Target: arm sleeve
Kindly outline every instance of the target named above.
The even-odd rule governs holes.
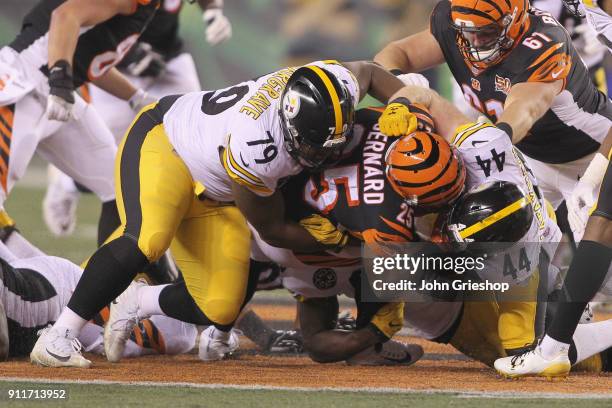
[[[522,69],[513,80],[513,84],[525,82],[554,82],[558,80],[566,80],[572,69],[574,63],[580,63],[580,61],[574,61],[570,50],[571,44],[571,39],[565,30],[559,26],[555,26],[541,32],[534,33],[532,36],[522,39],[520,44],[517,46],[522,58],[527,61],[527,64],[521,64]],[[524,65],[528,66],[524,70]]]

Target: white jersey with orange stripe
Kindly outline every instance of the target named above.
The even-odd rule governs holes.
[[[276,189],[281,179],[297,174],[303,169],[289,154],[285,148],[279,113],[282,92],[291,75],[298,67],[283,69],[224,89],[189,93],[178,98],[164,116],[163,124],[170,141],[178,154],[186,164],[195,180],[204,186],[204,194],[211,199],[221,201],[233,201],[231,186],[232,180],[247,187],[256,194],[263,196],[271,195]],[[317,61],[307,65],[324,68],[345,85],[357,105],[359,99],[359,86],[353,74],[345,67],[334,61]]]
[[[561,232],[554,219],[554,213],[547,212],[547,205],[537,186],[537,179],[524,160],[520,151],[514,146],[506,133],[490,123],[472,123],[461,127],[452,142],[461,156],[467,171],[466,191],[492,181],[506,181],[518,185],[525,193],[534,213],[532,224],[527,232],[519,242],[526,245],[516,245],[504,253],[504,259],[489,259],[481,276],[498,281],[502,280],[510,283],[523,281],[530,276],[538,265],[542,244],[550,255],[554,254],[557,244],[561,239]]]

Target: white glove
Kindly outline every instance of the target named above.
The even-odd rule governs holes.
[[[232,35],[232,27],[230,21],[223,13],[222,7],[221,9],[216,7],[208,9],[203,12],[202,18],[206,26],[205,35],[206,33],[206,41],[213,46],[229,39]]]
[[[596,204],[598,188],[603,178],[609,162],[607,158],[601,153],[597,153],[591,162],[581,179],[580,179],[566,203],[568,212],[568,220],[577,243],[582,238],[589,216],[589,211]]]
[[[429,88],[429,82],[426,77],[420,74],[416,73],[410,73],[406,74],[401,74],[396,77],[401,80],[405,85],[409,85],[420,86],[425,88]]]
[[[132,96],[128,101],[129,106],[134,112],[138,113],[143,108],[148,105],[157,101],[157,98],[150,95],[145,91],[139,88]]]
[[[578,39],[580,44],[579,49],[581,48],[581,55],[588,56],[594,56],[599,54],[606,50],[606,48],[598,39],[598,33],[586,22],[579,25],[574,28],[574,33],[579,35]]]
[[[61,121],[65,122],[69,120],[73,117],[72,111],[75,104],[68,102],[62,98],[58,96],[53,95],[49,95],[47,99],[46,115],[49,120],[54,120]]]

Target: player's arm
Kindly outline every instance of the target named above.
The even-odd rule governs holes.
[[[141,111],[139,110],[150,103],[153,103],[156,99],[150,96],[143,90],[135,87],[125,75],[124,75],[115,67],[113,67],[100,77],[91,82],[92,83],[107,92],[122,100],[127,101],[131,108],[136,112]]]
[[[0,361],[7,361],[9,354],[9,338],[7,317],[2,302],[0,302]]]
[[[71,65],[81,27],[85,27],[95,25],[105,21],[118,14],[129,14],[134,11],[137,4],[137,0],[67,0],[52,12],[49,31],[49,38],[48,63],[50,68],[54,66],[57,62],[62,60],[66,61]]]
[[[408,85],[400,89],[397,93],[392,96],[392,99],[406,98],[412,103],[420,104],[426,107],[434,119],[436,128],[438,133],[450,142],[454,137],[458,127],[470,122],[470,119],[467,117],[449,101],[440,95],[434,90],[420,86]]]
[[[295,222],[285,218],[285,206],[282,194],[279,190],[266,197],[253,193],[249,188],[232,181],[232,189],[236,204],[248,221],[257,231],[263,240],[272,246],[305,252],[314,252],[332,249],[341,249],[348,241],[348,235],[339,232],[329,220],[327,225],[309,230]]]
[[[429,29],[423,31],[399,40],[391,42],[386,46],[375,56],[374,61],[380,64],[390,70],[398,70],[404,73],[415,72],[420,72],[435,66],[442,64],[445,60],[441,49],[437,41]]]
[[[338,302],[336,296],[328,298],[312,298],[298,303],[298,314],[305,348],[312,360],[321,363],[330,363],[344,360],[367,348],[381,341],[374,331],[367,329],[353,331],[335,330],[338,311]]]
[[[506,123],[511,130],[511,134],[512,142],[516,144],[523,139],[534,124],[538,120],[549,110],[555,97],[560,93],[564,86],[564,80],[559,80],[552,82],[525,82],[516,84],[511,88],[505,103],[503,112],[499,118],[497,124]]]
[[[355,62],[342,62],[342,65],[349,69],[355,77],[359,85],[360,97],[362,98],[368,93],[375,98],[384,103],[389,102],[393,94],[403,87],[403,83],[394,75],[378,64],[371,61],[359,61]]]

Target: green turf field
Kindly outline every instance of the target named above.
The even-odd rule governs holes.
[[[551,407],[594,408],[610,406],[611,400],[580,398],[563,399],[549,398],[544,399],[510,398],[493,398],[467,394],[385,393],[330,391],[249,390],[225,388],[193,388],[181,386],[128,386],[113,384],[46,384],[36,385],[32,383],[12,382],[0,382],[0,406],[21,407],[39,407],[43,406],[58,407],[91,407],[95,406],[116,407],[182,407],[186,406],[221,407],[289,407],[296,408],[345,407],[349,405],[353,408],[370,407],[416,407],[433,408],[444,407],[463,408],[478,406],[495,408],[514,407]],[[67,399],[41,402],[8,400],[9,390],[32,390],[40,390],[47,389],[66,390]]]

